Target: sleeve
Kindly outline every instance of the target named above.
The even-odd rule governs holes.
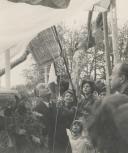
[[[95,150],[93,146],[90,141],[86,138],[83,138],[84,144],[82,148],[82,152],[80,153],[95,153]]]
[[[68,129],[66,129],[67,135],[70,136],[71,134],[70,130]]]
[[[72,138],[71,134],[71,131],[68,129],[66,129],[67,134],[69,138],[70,143],[71,141],[71,136]]]

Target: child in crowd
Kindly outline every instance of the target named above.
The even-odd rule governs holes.
[[[69,137],[70,142],[72,150],[72,153],[91,153],[89,152],[93,153],[92,150],[93,147],[91,145],[88,139],[82,136],[83,126],[83,125],[82,121],[78,120],[75,120],[72,125],[71,129],[69,129],[71,130],[67,129],[67,133]]]

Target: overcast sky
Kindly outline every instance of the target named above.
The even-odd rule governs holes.
[[[13,86],[18,84],[22,84],[25,83],[25,78],[23,76],[22,72],[24,68],[29,68],[31,64],[33,61],[29,60],[32,58],[28,58],[25,62],[21,64],[11,71],[11,85]],[[117,15],[118,27],[121,27],[127,20],[128,22],[128,0],[117,0]],[[83,24],[87,23],[87,12],[81,10],[81,12],[78,12],[80,13],[76,15],[78,16],[73,16],[70,20],[70,18],[64,21],[67,26],[73,29],[79,28],[81,24]],[[1,85],[4,86],[4,77],[2,77],[1,81]]]

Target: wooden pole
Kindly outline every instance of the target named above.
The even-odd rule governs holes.
[[[103,17],[103,23],[104,35],[104,39],[105,53],[105,61],[106,75],[106,80],[107,90],[107,94],[110,94],[110,77],[111,69],[110,65],[111,67],[110,61],[109,46],[108,35],[108,31],[107,16],[107,12],[104,12],[102,13]]]
[[[71,77],[68,67],[66,59],[64,55],[64,54],[60,41],[57,31],[55,26],[53,26],[53,31],[55,35],[55,37],[59,45],[60,49],[61,55],[63,59],[66,69],[68,75],[69,81],[71,85],[74,95],[76,103],[77,103],[77,98],[75,90]]]
[[[6,88],[10,88],[11,86],[11,81],[10,68],[10,50],[6,50],[5,53],[5,84]]]
[[[44,73],[45,71],[44,75],[45,81],[45,87],[47,87],[48,80],[47,76],[48,76],[47,66],[44,67]]]
[[[0,89],[1,87],[1,80],[2,78],[0,76]]]
[[[110,6],[111,10],[111,20],[112,34],[112,41],[113,49],[114,61],[114,65],[118,63],[119,61],[120,63],[120,59],[118,47],[118,33],[117,20],[116,5],[116,0],[112,0],[111,7]]]

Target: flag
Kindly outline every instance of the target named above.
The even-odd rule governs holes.
[[[60,52],[60,48],[58,43],[55,38],[54,34],[52,30],[52,28],[49,28],[45,30],[38,34],[37,37],[34,38],[29,44],[27,50],[29,50],[32,54],[35,60],[40,67],[42,67],[47,64],[53,62],[58,56],[59,58]]]
[[[103,22],[102,13],[100,12],[97,17],[95,22],[93,23],[94,25],[93,32],[93,36],[95,39],[95,43],[98,44],[102,42],[103,42],[104,38],[103,29]]]
[[[59,23],[61,21],[67,18],[71,18],[73,16],[77,15],[79,11],[90,7],[93,3],[88,3],[87,4],[85,0],[71,0],[70,5],[65,9],[55,9],[48,7],[47,7],[40,5],[31,5],[24,3],[15,3],[10,1],[4,0],[0,0],[0,53],[5,51],[13,47],[18,48],[16,47],[22,44],[26,47],[26,42],[29,43],[39,32]],[[18,49],[17,49],[19,53],[22,50]]]
[[[88,45],[88,49],[95,46],[97,44],[103,41],[104,38],[103,33],[103,25],[102,12],[98,13],[98,16],[97,16],[95,21],[92,22],[92,20],[91,22],[92,18],[93,10],[91,11],[89,11],[88,18],[88,25],[87,23],[88,27],[88,35],[87,39]]]
[[[52,63],[50,67],[49,74],[48,86],[50,89],[52,94],[52,98],[55,99],[56,99],[57,94],[58,96],[59,91],[57,83],[57,76],[55,70],[54,64]]]
[[[98,0],[70,0],[69,5],[66,9],[55,9],[50,7],[46,7],[42,5],[39,1],[41,0],[31,0],[33,3],[33,5],[27,4],[27,0],[22,0],[22,3],[18,3],[19,0],[10,0],[12,1],[4,0],[0,0],[0,61],[3,60],[1,56],[2,53],[11,48],[11,53],[12,55],[12,51],[17,57],[18,54],[22,54],[25,50],[29,43],[33,38],[37,36],[37,34],[46,29],[50,27],[59,23],[63,20],[68,18],[68,19],[73,17],[74,16],[78,15],[81,10],[90,10],[97,1]],[[56,4],[57,4],[57,0],[56,0]]]
[[[54,64],[52,62],[49,73],[49,77],[48,84],[53,83],[57,84],[57,76],[55,70]]]
[[[88,28],[87,26],[88,30],[87,43],[87,49],[91,48],[95,46],[95,40],[93,36],[92,35],[92,22],[93,8],[90,12],[89,10],[88,17],[88,23],[87,24]]]
[[[23,2],[33,5],[41,5],[54,8],[64,8],[68,7],[68,6],[70,2],[70,0],[10,0],[8,1],[15,2]]]
[[[96,28],[100,28],[103,29],[103,22],[102,13],[100,12],[97,17],[96,20]]]
[[[109,9],[111,2],[111,0],[102,0],[98,1],[98,2],[94,4],[94,10],[101,12],[107,11]]]

